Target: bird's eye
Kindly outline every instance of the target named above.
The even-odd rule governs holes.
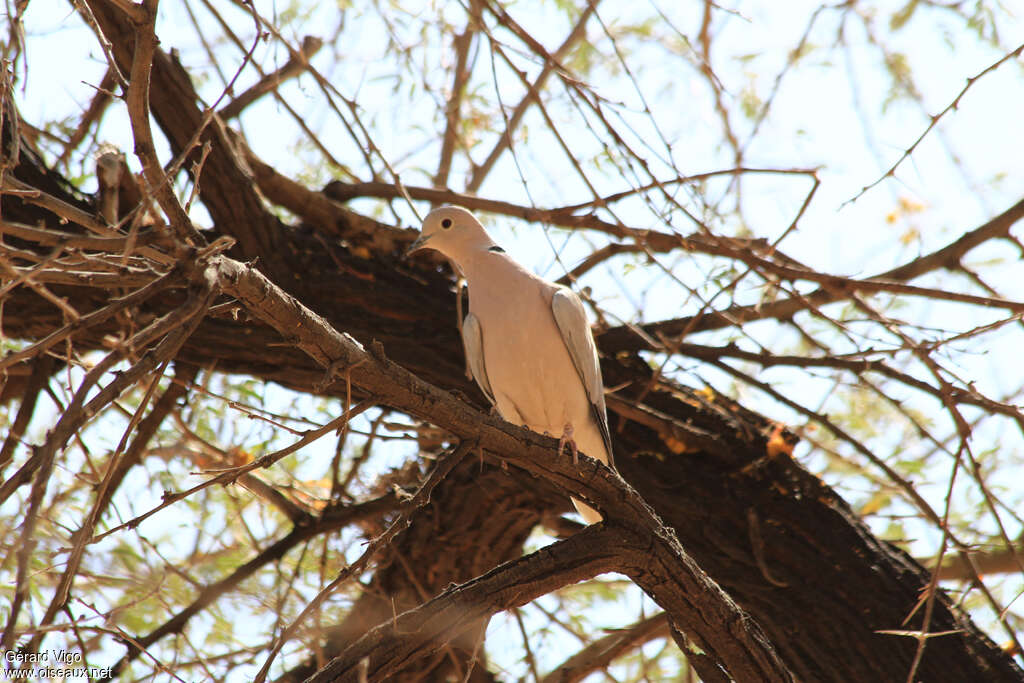
[[[443,229],[447,229],[451,228],[452,224],[452,220],[450,219],[446,218],[441,221],[441,225]]]

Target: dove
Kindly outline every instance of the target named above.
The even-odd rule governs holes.
[[[579,450],[614,468],[602,379],[593,337],[582,302],[571,290],[547,281],[521,266],[496,244],[472,213],[460,207],[446,206],[434,210],[424,219],[420,236],[408,249],[408,255],[424,249],[433,249],[449,259],[466,280],[469,294],[469,311],[460,328],[470,373],[502,419],[543,434],[560,436],[559,453],[568,445],[575,459]],[[589,525],[604,519],[595,509],[573,498],[573,505]]]

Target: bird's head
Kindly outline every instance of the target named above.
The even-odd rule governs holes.
[[[475,251],[483,251],[494,246],[494,242],[471,212],[459,207],[446,206],[433,210],[424,220],[419,238],[408,248],[407,255],[425,249],[432,249],[457,262],[461,261]]]

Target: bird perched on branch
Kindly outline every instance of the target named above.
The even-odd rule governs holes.
[[[527,270],[510,258],[468,210],[450,206],[433,210],[424,221],[420,237],[410,246],[409,253],[432,248],[448,258],[467,281],[470,305],[461,329],[468,364],[474,379],[503,419],[543,434],[560,435],[559,452],[568,444],[575,458],[578,450],[614,468],[602,380],[594,341],[582,302],[571,290],[545,280]],[[573,498],[573,504],[587,523],[602,521],[601,513]]]

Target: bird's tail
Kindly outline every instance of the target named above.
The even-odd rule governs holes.
[[[572,497],[572,502],[576,509],[587,524],[594,524],[603,521],[603,516],[597,511],[588,505]]]

